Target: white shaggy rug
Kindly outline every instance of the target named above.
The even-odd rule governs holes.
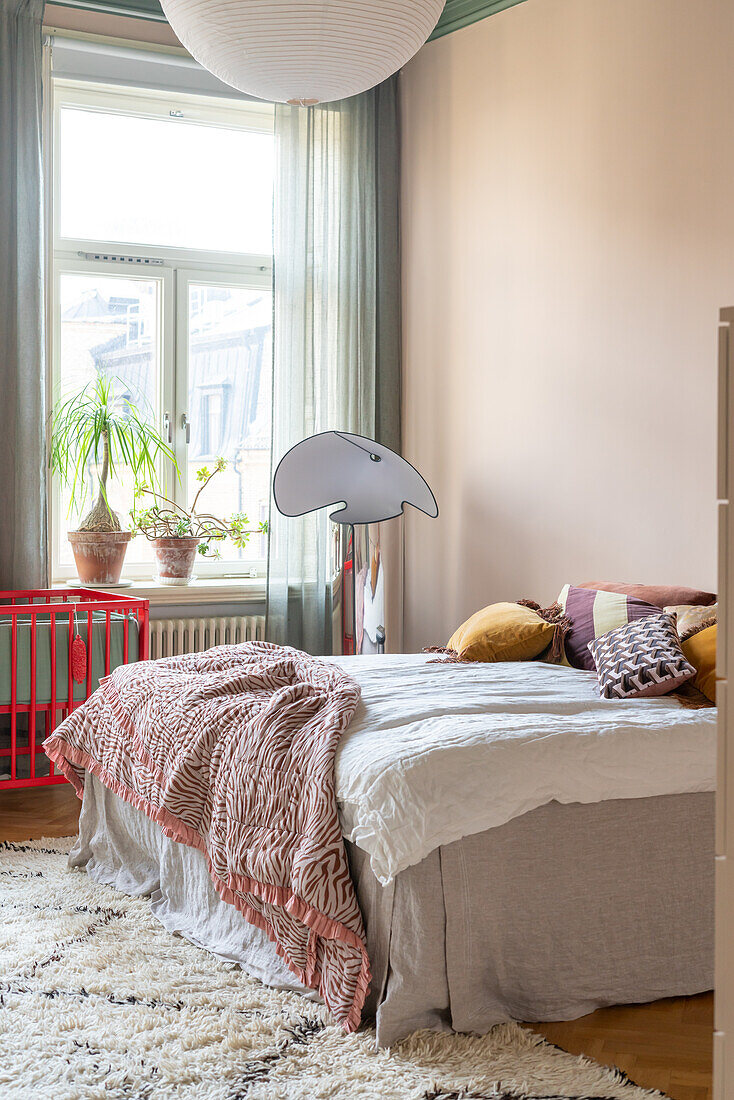
[[[502,1025],[482,1038],[421,1032],[390,1051],[374,1051],[374,1034],[368,1026],[348,1037],[331,1023],[325,1009],[294,994],[276,992],[164,930],[150,913],[148,900],[126,897],[65,866],[71,839],[0,844],[0,1097],[7,1098],[174,1100],[318,1100],[323,1097],[356,1100],[487,1100],[613,1098],[636,1100],[663,1096],[638,1088],[619,1073],[561,1051],[516,1024]]]

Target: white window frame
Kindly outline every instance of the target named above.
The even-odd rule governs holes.
[[[248,289],[271,289],[272,279],[270,271],[235,275],[232,271],[186,267],[180,266],[176,273],[176,327],[177,364],[175,371],[175,389],[174,450],[183,455],[186,444],[182,415],[189,416],[188,409],[189,380],[188,375],[188,319],[189,288],[192,283]],[[196,574],[200,577],[221,577],[230,578],[238,576],[265,577],[266,559],[243,563],[239,571],[236,563],[197,557]],[[182,469],[183,483],[178,492],[181,499],[192,494],[194,487],[185,485],[186,471]],[[257,517],[250,516],[252,525],[257,526]]]
[[[48,402],[51,409],[59,365],[60,337],[59,285],[62,273],[75,272],[160,281],[159,328],[161,373],[158,429],[164,434],[164,415],[169,414],[173,431],[172,444],[184,475],[183,484],[174,488],[176,502],[186,503],[186,438],[183,417],[188,417],[188,286],[190,282],[269,290],[272,285],[272,255],[242,254],[61,237],[53,212],[59,209],[58,147],[61,109],[70,107],[156,118],[183,117],[185,121],[269,133],[273,131],[273,105],[250,102],[54,79],[48,98],[50,102],[52,142],[48,154],[48,188],[52,196],[48,237],[53,256],[50,286],[50,360]],[[53,582],[71,580],[75,573],[73,564],[61,563],[59,530],[65,518],[61,503],[61,490],[56,478],[50,477],[48,494],[49,554]],[[198,558],[196,574],[203,578],[236,578],[265,576],[266,560],[243,562]],[[124,576],[135,581],[150,579],[154,568],[152,564],[126,562]],[[102,257],[131,255],[142,262],[129,263]],[[168,487],[175,483],[169,463],[169,469],[160,471]],[[163,260],[162,264],[150,265],[145,260]]]

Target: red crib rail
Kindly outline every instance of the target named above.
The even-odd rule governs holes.
[[[93,617],[95,612],[105,612],[105,622],[95,624],[104,628],[104,674],[111,672],[111,630],[113,612],[123,613],[123,663],[129,663],[129,615],[135,615],[138,626],[138,660],[147,660],[149,655],[149,601],[137,597],[83,588],[0,591],[0,619],[10,619],[11,638],[10,701],[0,700],[0,716],[10,715],[10,745],[0,744],[0,774],[9,770],[9,778],[0,780],[0,790],[47,785],[67,782],[50,760],[48,774],[37,775],[36,755],[43,752],[37,742],[36,718],[39,713],[45,714],[43,738],[47,737],[53,729],[91,694],[93,673]],[[37,699],[37,622],[39,615],[49,616],[50,632],[50,701],[41,703]],[[30,622],[30,682],[29,703],[18,702],[18,627],[20,618]],[[87,655],[84,697],[75,700],[71,656],[75,622],[85,624]],[[57,623],[65,624],[68,620],[68,627],[66,700],[56,700],[57,657],[56,634]],[[27,744],[19,744],[18,717],[27,713]],[[28,776],[20,776],[18,766],[20,758],[28,756],[29,760]]]

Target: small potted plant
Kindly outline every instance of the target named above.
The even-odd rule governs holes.
[[[158,486],[156,463],[162,456],[172,462],[178,472],[174,454],[153,425],[143,418],[134,404],[126,399],[116,397],[112,379],[100,376],[82,390],[58,403],[51,417],[50,467],[65,486],[71,488],[70,512],[73,505],[83,506],[87,494],[86,471],[89,464],[101,465],[98,475],[99,489],[96,501],[77,529],[68,533],[80,581],[90,585],[115,585],[119,580],[128,543],[134,532],[122,530],[120,519],[110,506],[107,495],[108,478],[115,475],[120,467],[131,467],[136,483],[142,478]]]
[[[214,515],[197,512],[197,506],[202,493],[216,475],[226,469],[228,463],[222,458],[217,458],[213,470],[202,466],[196,473],[196,478],[201,484],[194,498],[191,508],[187,510],[157,491],[141,483],[136,489],[136,498],[149,495],[156,502],[140,510],[135,507],[130,511],[133,529],[145,535],[154,545],[159,583],[167,585],[187,585],[191,582],[197,553],[204,556],[219,557],[219,549],[211,545],[229,537],[238,548],[244,548],[253,532],[267,532],[267,522],[261,523],[257,528],[249,529],[247,516],[237,512],[227,520],[218,519]]]

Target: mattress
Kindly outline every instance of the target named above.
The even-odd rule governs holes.
[[[714,791],[716,774],[716,709],[689,709],[674,697],[632,700],[606,700],[599,696],[595,674],[539,662],[483,664],[440,663],[429,655],[414,654],[333,658],[360,683],[363,696],[350,726],[341,739],[335,763],[336,790],[344,836],[368,856],[372,873],[384,885],[443,845],[497,827],[550,802],[591,804],[606,801]]]
[[[51,702],[51,623],[49,614],[36,614],[36,704],[47,704]],[[110,618],[110,670],[124,663],[124,620],[128,623],[128,661],[133,662],[138,660],[138,620],[134,614],[112,612]],[[68,605],[61,605],[55,624],[56,686],[56,701],[60,705],[68,701],[69,647]],[[17,703],[28,704],[31,700],[31,615],[17,618]],[[10,617],[0,616],[0,705],[11,704],[12,622]],[[95,611],[92,618],[92,673],[91,690],[95,691],[105,673],[106,611]],[[76,631],[87,643],[87,610],[78,613]],[[86,680],[73,686],[73,699],[79,702],[87,697]]]

